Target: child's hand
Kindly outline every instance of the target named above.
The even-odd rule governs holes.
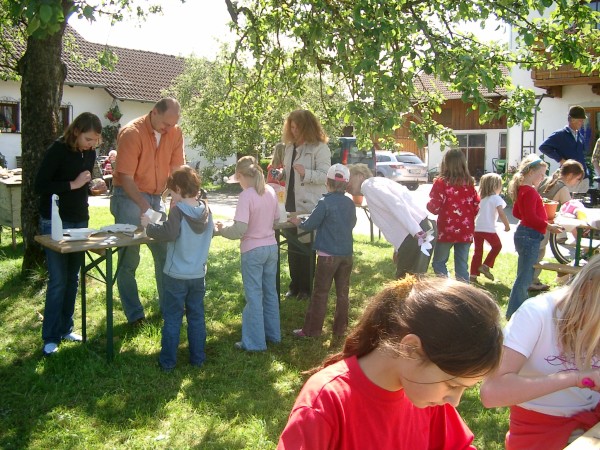
[[[146,228],[150,222],[150,218],[146,215],[144,213],[141,217],[141,224],[143,228]]]
[[[596,370],[589,370],[583,371],[578,373],[577,387],[591,389],[595,391],[600,391],[600,371]]]
[[[505,232],[509,232],[510,230],[510,226],[508,225],[506,225],[504,230]]]
[[[564,228],[558,224],[550,223],[547,225],[547,230],[551,232],[552,233],[557,234],[563,232],[564,232]]]
[[[301,223],[301,219],[297,217],[292,217],[288,218],[288,221],[292,223],[297,226]]]
[[[220,233],[223,227],[224,226],[222,222],[218,221],[215,224],[215,230]]]

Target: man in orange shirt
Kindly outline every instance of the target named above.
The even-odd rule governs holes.
[[[113,193],[110,207],[116,223],[140,225],[141,216],[149,209],[162,213],[162,220],[166,220],[165,205],[160,197],[166,186],[166,182],[171,172],[185,163],[182,130],[177,126],[180,116],[180,106],[176,99],[164,98],[156,103],[148,115],[137,118],[127,124],[120,130],[117,140],[117,150],[116,171],[113,175]],[[139,298],[135,273],[140,261],[139,246],[134,246],[119,250],[119,259],[120,267],[117,279],[117,284],[124,312],[129,323],[136,325],[143,323],[145,316],[144,309]],[[153,255],[159,303],[163,301],[162,281],[164,264],[166,257],[166,243],[158,242],[147,245]]]

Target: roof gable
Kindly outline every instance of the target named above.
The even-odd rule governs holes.
[[[67,54],[63,54],[63,60],[67,66],[67,76],[64,84],[72,86],[79,85],[103,88],[113,97],[119,100],[129,100],[155,102],[162,98],[161,91],[168,88],[176,77],[182,73],[184,69],[185,59],[177,56],[111,46],[110,49],[119,57],[114,72],[104,68],[99,72],[89,68],[83,68]],[[84,61],[97,58],[98,53],[103,51],[107,46],[87,41],[71,27],[67,26],[65,34],[72,37],[75,45],[74,51],[80,53]]]
[[[430,91],[435,90],[440,92],[446,100],[461,99],[462,97],[462,92],[455,91],[450,89],[450,84],[442,81],[432,75],[422,74],[417,77],[417,83],[421,86],[421,90],[426,91]],[[505,88],[499,88],[495,91],[491,92],[481,86],[478,90],[483,96],[488,98],[501,97],[506,97],[508,93]],[[501,68],[502,72],[505,76],[509,76],[509,70],[503,66]]]

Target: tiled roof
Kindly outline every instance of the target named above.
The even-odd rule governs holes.
[[[443,82],[431,75],[422,74],[418,77],[420,85],[419,87],[423,90],[428,91],[435,89],[439,91],[447,100],[461,99],[462,93],[451,90],[448,83]],[[494,92],[490,92],[483,88],[479,88],[479,90],[483,96],[491,98],[496,97],[503,97],[508,95],[506,89],[500,88]],[[509,76],[509,71],[505,66],[500,68],[505,76]]]
[[[129,100],[155,102],[161,98],[161,91],[168,88],[174,79],[183,72],[185,59],[176,56],[118,47],[109,47],[119,57],[114,71],[103,69],[99,72],[89,68],[82,68],[79,63],[74,62],[68,55],[63,56],[68,68],[65,84],[72,86],[79,85],[104,88],[113,97],[120,100]],[[84,61],[97,58],[98,53],[104,50],[105,46],[87,41],[71,27],[67,26],[66,35],[72,35],[75,43],[75,51],[79,53]]]

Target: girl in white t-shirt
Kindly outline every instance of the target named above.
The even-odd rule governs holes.
[[[495,260],[500,252],[502,245],[499,237],[496,231],[495,225],[499,216],[505,227],[505,231],[510,231],[510,227],[508,219],[504,211],[506,204],[500,195],[502,188],[502,179],[499,174],[489,173],[482,176],[480,180],[479,191],[481,200],[479,212],[475,220],[474,245],[474,252],[471,263],[470,274],[470,282],[476,282],[479,274],[483,274],[487,279],[494,280],[494,276],[489,269],[494,267]],[[487,241],[491,247],[490,251],[482,265],[483,253],[483,247],[484,241]]]
[[[511,406],[509,429],[506,439],[506,450],[562,450],[569,442],[600,421],[600,335],[598,325],[600,321],[600,257],[596,256],[585,265],[569,286],[525,301],[512,316],[504,331],[504,348],[500,368],[483,383],[480,392],[482,403],[487,407]]]
[[[217,221],[215,233],[229,239],[241,239],[240,249],[241,253],[241,268],[246,304],[242,313],[242,340],[234,345],[237,349],[249,351],[264,351],[267,347],[266,342],[281,342],[280,328],[279,301],[276,288],[276,278],[278,257],[277,246],[273,225],[279,218],[277,197],[272,187],[266,184],[262,169],[254,157],[246,156],[237,160],[235,176],[229,182],[239,182],[243,190],[237,204],[233,225],[227,226]]]

